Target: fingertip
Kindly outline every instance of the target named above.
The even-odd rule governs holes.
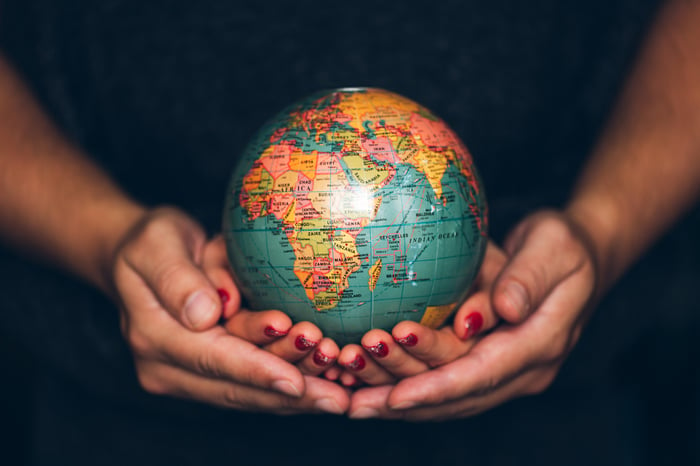
[[[454,318],[453,327],[454,334],[458,336],[461,340],[466,340],[477,335],[483,331],[494,327],[498,321],[498,317],[495,313],[490,301],[490,295],[486,292],[477,292],[461,305]]]
[[[183,323],[189,328],[196,331],[200,331],[208,329],[214,326],[218,321],[221,315],[221,304],[218,297],[213,297],[207,290],[198,290],[191,294],[187,299],[185,303],[183,315]]]
[[[296,324],[292,327],[293,331],[297,336],[295,338],[295,346],[301,351],[306,351],[317,346],[321,342],[323,335],[319,328],[312,323],[304,321]]]
[[[323,374],[326,379],[330,381],[337,381],[341,375],[342,371],[343,370],[339,367],[334,365],[327,369]]]
[[[523,285],[512,279],[507,279],[495,287],[494,293],[492,298],[494,309],[499,316],[510,323],[519,323],[525,320],[529,314],[531,308],[527,291]]]
[[[393,336],[389,335],[386,331],[379,329],[373,329],[366,333],[361,340],[361,346],[374,357],[383,358],[389,354],[389,342],[393,340]]]
[[[304,391],[304,386],[300,387],[299,384],[296,384],[289,380],[284,379],[282,380],[278,380],[272,383],[271,387],[276,391],[283,394],[296,398],[300,398]]]
[[[392,337],[395,341],[403,346],[412,347],[417,345],[424,328],[418,323],[410,321],[402,321],[395,326],[392,330]]]
[[[274,339],[286,336],[290,331],[293,324],[290,317],[282,312],[277,310],[272,310],[268,311],[265,311],[264,317],[263,332],[265,336]],[[255,310],[250,312],[256,312]]]

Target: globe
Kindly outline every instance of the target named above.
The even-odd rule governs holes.
[[[483,189],[468,149],[445,123],[421,105],[389,91],[369,88],[344,88],[315,94],[290,106],[267,122],[250,141],[232,175],[225,203],[223,229],[233,274],[249,308],[256,310],[280,309],[296,321],[310,321],[340,345],[358,341],[371,328],[390,329],[401,320],[412,320],[434,328],[441,326],[465,297],[480,267],[487,243],[487,208]]]

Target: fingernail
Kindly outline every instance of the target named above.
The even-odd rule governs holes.
[[[303,351],[309,350],[309,349],[314,347],[319,343],[306,339],[303,335],[299,335],[296,339],[295,341],[295,345],[298,350]]]
[[[186,302],[184,311],[185,317],[191,327],[196,329],[204,322],[210,318],[213,312],[216,312],[218,305],[205,291],[197,291],[190,296]]]
[[[349,418],[354,419],[365,419],[378,417],[379,412],[373,408],[363,407],[354,411],[349,414]]]
[[[288,331],[282,331],[278,330],[271,326],[267,326],[264,330],[264,334],[269,337],[280,337],[284,336],[288,334]]]
[[[230,295],[225,289],[221,288],[220,288],[216,290],[222,302],[222,305],[224,308],[230,299]]]
[[[417,403],[411,401],[407,401],[394,405],[395,406],[390,406],[390,409],[395,410],[404,410],[412,408],[418,405],[417,404]]]
[[[345,367],[351,370],[358,371],[364,368],[366,364],[366,363],[363,357],[359,355],[357,355],[355,359],[349,363],[346,364]]]
[[[301,396],[301,393],[294,384],[287,380],[279,380],[272,383],[272,388],[277,391],[283,394],[298,398]]]
[[[463,339],[467,339],[477,334],[481,329],[483,325],[483,319],[482,315],[478,312],[473,312],[468,315],[465,320],[466,333]]]
[[[418,343],[418,339],[416,335],[415,335],[411,333],[405,337],[396,339],[397,342],[403,345],[411,347],[416,345]]]
[[[316,401],[314,405],[318,409],[328,413],[335,414],[341,414],[344,412],[340,406],[336,403],[334,399],[330,398],[323,398]]]
[[[388,345],[380,341],[374,346],[363,346],[366,350],[375,356],[382,358],[388,355],[389,351]]]
[[[314,353],[313,358],[313,360],[317,365],[321,366],[325,366],[329,364],[332,360],[333,358],[329,357],[324,354],[319,350],[318,350]]]
[[[518,282],[512,281],[507,284],[504,292],[507,298],[511,303],[512,306],[518,311],[521,316],[526,316],[529,310],[528,297],[525,289]]]

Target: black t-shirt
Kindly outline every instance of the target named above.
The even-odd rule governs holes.
[[[2,14],[3,47],[55,121],[137,199],[149,205],[174,204],[191,213],[213,233],[219,228],[225,186],[236,159],[250,136],[265,120],[290,102],[320,89],[348,86],[376,86],[404,94],[431,109],[457,131],[472,152],[489,194],[492,232],[498,240],[522,215],[542,205],[561,205],[604,119],[658,2],[633,0],[580,2],[453,1],[449,2],[321,2],[140,1],[130,0],[57,2],[34,0],[5,3]],[[246,464],[303,461],[360,461],[369,448],[383,461],[398,461],[407,450],[406,462],[429,464],[462,455],[477,457],[478,437],[455,449],[461,433],[497,428],[497,417],[480,418],[483,425],[458,423],[435,427],[376,422],[358,423],[320,418],[243,415],[146,395],[137,386],[129,352],[120,335],[116,308],[105,298],[69,276],[17,260],[9,252],[1,273],[8,292],[6,329],[30,346],[47,375],[39,388],[36,456],[42,461],[62,457],[99,464],[139,463],[137,452],[146,456],[143,464],[209,464],[225,457]],[[299,456],[292,452],[302,443],[311,453]]]

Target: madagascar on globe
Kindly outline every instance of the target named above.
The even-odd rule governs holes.
[[[288,107],[263,126],[249,144],[231,178],[225,205],[223,226],[229,258],[237,283],[251,310],[280,309],[296,321],[310,321],[340,345],[359,342],[363,334],[374,327],[389,330],[401,320],[413,320],[434,328],[442,325],[466,294],[479,269],[487,244],[487,211],[484,193],[468,150],[451,129],[427,109],[406,98],[384,90],[368,88],[346,88],[315,94]]]

